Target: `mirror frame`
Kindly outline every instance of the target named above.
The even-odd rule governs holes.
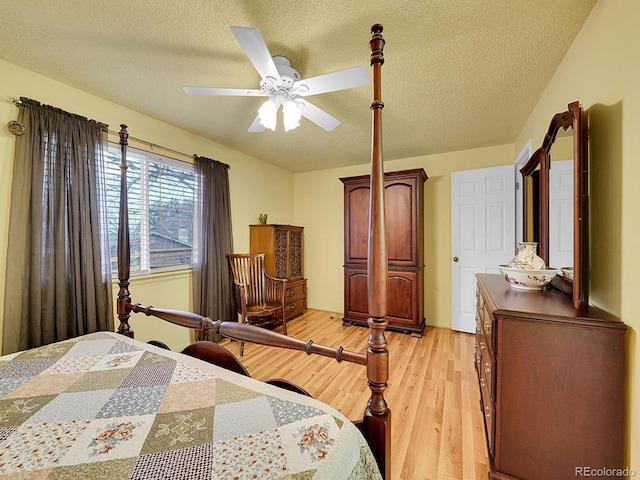
[[[588,184],[588,162],[587,151],[588,147],[587,122],[578,101],[568,104],[568,110],[554,115],[541,147],[533,153],[530,159],[520,170],[523,181],[523,241],[530,239],[529,213],[533,215],[534,230],[537,227],[539,254],[548,265],[549,257],[549,170],[551,166],[550,150],[560,129],[568,130],[573,127],[573,162],[574,199],[573,218],[574,227],[573,238],[573,281],[569,280],[561,275],[556,276],[551,285],[572,296],[574,307],[578,309],[588,306]],[[532,187],[538,191],[537,207],[529,212],[527,199],[531,192]],[[531,187],[528,179],[539,169],[538,177]]]

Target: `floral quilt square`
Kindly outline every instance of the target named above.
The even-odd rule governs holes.
[[[131,368],[135,367],[138,361],[142,356],[144,352],[143,350],[136,350],[138,351],[108,354],[101,356],[98,362],[96,362],[92,368],[92,370],[107,370],[119,368]]]
[[[288,461],[281,443],[280,433],[276,430],[268,430],[243,436],[233,437],[213,443],[214,457],[219,460],[214,463],[211,478],[220,479],[258,479],[265,480],[270,479],[289,478]]]
[[[330,453],[340,434],[340,428],[332,415],[323,415],[302,420],[279,428],[282,446],[287,458],[290,472],[295,473],[312,469],[318,469]]]
[[[153,414],[144,416],[133,416],[124,418],[95,420],[87,424],[81,435],[78,435],[73,444],[68,449],[67,453],[61,458],[60,465],[72,465],[108,461],[138,456],[153,424],[154,418]]]
[[[51,365],[42,373],[49,375],[72,373],[85,372],[93,368],[96,363],[100,361],[100,356],[94,355],[86,355],[88,356],[63,357]]]
[[[69,421],[65,422],[50,422],[25,424],[17,428],[14,433],[0,444],[0,474],[18,474],[33,470],[37,470],[50,467],[56,464],[60,458],[64,457],[75,444],[77,440],[89,425],[90,421]]]

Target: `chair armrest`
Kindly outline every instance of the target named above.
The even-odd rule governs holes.
[[[287,280],[274,277],[270,276],[265,273],[265,288],[266,300],[270,302],[281,302],[284,306]]]
[[[271,281],[280,282],[284,284],[286,284],[287,280],[283,278],[279,278],[271,276],[265,273],[264,272],[264,276],[269,280],[266,281]]]

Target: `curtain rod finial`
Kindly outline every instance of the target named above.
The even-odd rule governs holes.
[[[17,121],[9,121],[7,125],[9,132],[16,136],[21,136],[25,134],[26,132],[26,128],[24,125]]]

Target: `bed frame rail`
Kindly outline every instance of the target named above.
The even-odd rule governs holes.
[[[229,339],[248,342],[263,345],[303,351],[309,355],[314,354],[334,358],[339,362],[344,361],[364,365],[368,364],[366,355],[345,350],[341,347],[336,348],[316,344],[311,340],[306,342],[256,326],[229,321],[216,320],[193,313],[173,310],[158,309],[137,304],[131,304],[129,308],[132,313],[143,313],[149,316],[153,316],[183,327],[208,331],[213,331]]]

